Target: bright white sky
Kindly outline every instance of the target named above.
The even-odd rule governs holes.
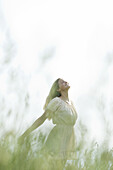
[[[86,103],[85,97],[81,103],[79,96],[86,96],[90,89],[94,88],[94,84],[98,81],[99,77],[104,69],[105,62],[105,57],[113,51],[113,4],[112,0],[78,0],[80,1],[74,0],[11,0],[2,0],[1,5],[2,13],[4,17],[5,23],[9,31],[12,38],[15,42],[17,46],[17,54],[13,62],[13,66],[21,68],[27,77],[31,76],[31,79],[29,89],[32,94],[35,93],[37,86],[40,90],[44,89],[42,93],[43,102],[41,102],[41,107],[45,99],[45,93],[47,95],[51,85],[56,78],[60,77],[66,80],[71,84],[70,95],[74,100],[79,113],[80,117],[85,119],[88,114],[88,103],[87,106],[87,110],[85,105]],[[95,135],[99,136],[102,130],[99,124],[99,118],[95,117],[95,113],[89,117],[88,121],[92,124],[90,127]],[[113,67],[110,67],[108,74],[109,76],[108,81],[108,85],[104,89],[106,94],[111,96],[111,89],[113,84],[113,80],[111,79],[113,71]],[[47,54],[54,54],[40,70],[40,74],[38,71],[40,64],[40,57]],[[46,84],[45,77],[51,78],[48,82],[49,85]],[[95,123],[97,123],[96,127],[101,130],[95,130]],[[85,115],[84,112],[85,108],[87,113]],[[95,109],[91,112],[95,112]]]

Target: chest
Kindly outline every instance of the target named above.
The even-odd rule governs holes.
[[[63,117],[64,120],[65,118],[68,119],[76,120],[77,119],[77,115],[76,110],[73,104],[71,103],[67,103],[63,101],[62,102],[60,105],[58,110],[57,111],[56,115],[60,115],[58,116]]]

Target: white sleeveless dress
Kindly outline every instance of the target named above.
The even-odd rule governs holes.
[[[46,109],[46,111],[48,119],[52,119],[53,124],[57,124],[56,125],[51,131],[45,143],[45,147],[49,153],[53,155],[57,158],[64,159],[72,159],[74,158],[75,150],[75,139],[74,126],[76,122],[77,118],[77,114],[75,109],[72,103],[70,104],[67,103],[60,98],[59,97],[55,97],[55,98],[51,100]]]

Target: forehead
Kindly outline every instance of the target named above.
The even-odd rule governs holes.
[[[63,79],[59,79],[59,81],[60,83],[65,82]]]

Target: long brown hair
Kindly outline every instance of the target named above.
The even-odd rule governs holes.
[[[47,106],[52,99],[56,97],[60,97],[61,95],[61,93],[57,90],[59,90],[59,86],[58,82],[60,78],[58,78],[53,84],[51,88],[48,96],[47,96],[45,104],[43,108],[45,110]]]

